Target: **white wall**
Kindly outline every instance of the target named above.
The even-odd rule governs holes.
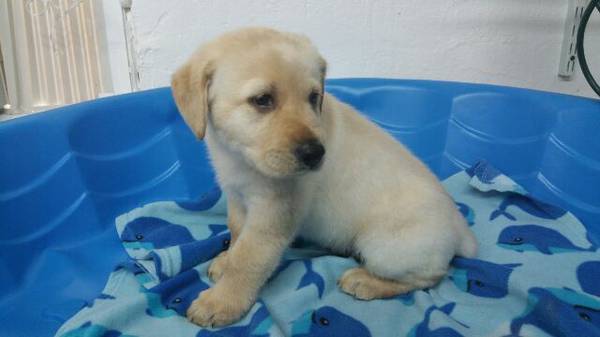
[[[250,25],[264,25],[306,34],[314,41],[329,62],[329,77],[384,77],[434,79],[498,84],[539,89],[595,97],[578,69],[573,81],[562,81],[557,76],[564,22],[567,10],[567,0],[321,0],[278,1],[274,0],[236,1],[212,0],[192,1],[188,0],[154,1],[133,0],[132,17],[137,42],[135,46],[141,89],[168,85],[171,74],[199,44],[233,28]],[[591,67],[600,79],[600,58],[593,59],[592,55],[600,55],[600,16],[596,15],[586,40]]]
[[[132,88],[129,73],[129,68],[127,54],[127,48],[124,30],[124,26],[121,6],[119,2],[113,0],[109,1],[103,0],[101,3],[103,13],[106,42],[107,49],[106,54],[107,60],[110,67],[110,75],[113,93],[118,94],[130,92]]]

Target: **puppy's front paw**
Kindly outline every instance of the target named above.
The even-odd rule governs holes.
[[[214,288],[210,288],[200,293],[197,299],[193,301],[187,311],[187,316],[189,320],[198,325],[205,327],[217,327],[227,325],[236,322],[246,313],[250,306],[250,301],[244,301],[244,300],[225,293]]]
[[[212,281],[216,283],[222,276],[223,274],[226,263],[228,251],[223,251],[215,258],[209,267],[208,271],[208,275],[211,280]]]

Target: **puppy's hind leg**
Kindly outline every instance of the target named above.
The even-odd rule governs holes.
[[[407,236],[413,240],[404,240],[400,238],[395,238],[387,232],[380,235],[370,235],[362,238],[357,242],[357,246],[363,259],[363,265],[359,267],[350,269],[345,272],[338,282],[341,290],[361,300],[368,300],[380,298],[386,298],[409,292],[414,290],[427,288],[435,285],[446,275],[450,258],[452,254],[445,251],[442,246],[417,240],[413,235]]]
[[[409,292],[411,288],[399,282],[392,280],[387,280],[376,276],[372,274],[364,267],[356,267],[346,271],[339,280],[338,284],[341,290],[348,294],[353,296],[358,299],[363,300],[369,300],[379,298],[383,298],[392,297],[399,294]]]
[[[385,279],[375,275],[370,272],[364,267],[356,267],[348,270],[344,273],[338,282],[340,289],[346,293],[360,300],[369,300],[383,298],[387,298],[406,293],[414,290],[427,288],[438,283],[444,275],[434,275],[426,277],[421,277],[417,279],[413,278],[405,281],[399,280]]]

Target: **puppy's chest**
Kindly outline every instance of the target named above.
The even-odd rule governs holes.
[[[344,212],[335,203],[331,203],[321,199],[322,200],[313,200],[300,222],[298,235],[304,238],[323,246],[340,252],[344,252],[350,249],[357,230],[355,220],[348,216],[348,212]]]

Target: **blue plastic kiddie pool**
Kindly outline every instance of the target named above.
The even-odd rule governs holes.
[[[126,257],[114,227],[114,216],[151,201],[194,197],[215,183],[203,143],[195,139],[178,114],[169,87],[82,103],[31,116],[0,123],[0,336],[51,336],[62,323],[100,293],[111,270]],[[580,218],[592,233],[600,236],[600,101],[596,100],[529,90],[494,86],[444,82],[379,79],[340,79],[327,81],[327,90],[367,115],[406,145],[442,179],[483,158],[511,177],[540,199],[564,207]]]

